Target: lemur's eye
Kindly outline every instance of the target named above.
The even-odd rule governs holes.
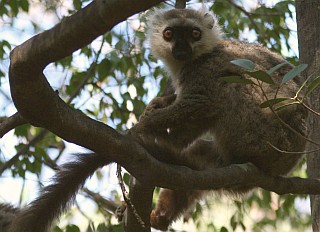
[[[192,31],[192,36],[195,41],[197,41],[201,39],[201,33],[200,29],[196,28],[195,27]]]
[[[172,28],[168,28],[170,27],[166,28],[163,32],[163,38],[167,41],[171,41],[173,37],[173,32]]]

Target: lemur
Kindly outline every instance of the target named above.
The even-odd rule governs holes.
[[[175,94],[153,100],[149,105],[138,123],[129,131],[128,135],[140,142],[150,153],[160,160],[186,166],[198,170],[202,170],[208,167],[219,167],[250,162],[266,173],[274,176],[287,174],[298,163],[306,141],[287,127],[291,128],[305,136],[307,111],[298,105],[293,105],[277,112],[282,123],[268,107],[263,109],[258,106],[266,99],[258,85],[247,85],[223,82],[218,78],[233,75],[247,77],[245,70],[229,62],[241,58],[253,60],[258,70],[267,70],[276,65],[285,62],[283,58],[260,45],[222,39],[222,33],[215,17],[206,10],[174,9],[172,10],[157,10],[148,20],[150,48],[153,55],[163,61],[172,81]],[[96,169],[110,163],[107,157],[97,154],[81,155],[78,161],[67,164],[56,175],[54,184],[45,187],[38,199],[15,214],[8,232],[41,232],[48,231],[53,220],[67,207],[67,203],[72,199],[85,180],[91,176]],[[206,191],[192,190],[175,190],[163,189],[160,194],[159,202],[151,214],[150,220],[153,227],[164,230],[206,193]],[[272,99],[277,92],[278,97],[295,95],[299,85],[294,81],[290,81],[279,89],[271,85],[263,85],[266,96]],[[288,64],[273,74],[273,80],[278,84],[282,76],[293,67]],[[249,190],[251,186],[241,186],[225,190],[236,194],[240,194]],[[280,149],[298,153],[288,155],[275,150],[271,145]],[[201,138],[206,134],[209,139]]]
[[[284,58],[257,44],[222,39],[222,33],[215,16],[204,10],[179,9],[157,11],[149,20],[149,38],[151,51],[154,57],[160,59],[164,64],[171,78],[175,94],[167,97],[157,98],[152,101],[137,125],[130,132],[138,135],[143,142],[151,147],[156,145],[171,155],[164,157],[165,161],[171,160],[199,170],[211,167],[217,167],[250,162],[269,175],[275,176],[288,174],[297,164],[305,147],[306,125],[307,111],[301,105],[294,105],[284,108],[277,113],[268,108],[261,108],[260,104],[275,97],[283,97],[294,96],[299,88],[298,81],[290,81],[279,89],[276,85],[262,84],[263,89],[258,85],[257,80],[251,79],[257,84],[226,83],[218,78],[229,76],[239,76],[250,79],[244,69],[230,62],[237,59],[248,59],[254,61],[256,70],[266,71],[277,65],[285,62]],[[151,225],[156,228],[164,230],[185,211],[189,208],[207,192],[192,190],[180,191],[165,189],[160,192],[158,204],[151,214]],[[293,67],[289,63],[273,74],[272,78],[275,83],[280,84],[282,77]],[[236,188],[226,190],[235,194],[242,194],[253,188],[249,186],[240,186]],[[295,152],[289,155],[279,151]],[[201,139],[205,134],[210,140]]]

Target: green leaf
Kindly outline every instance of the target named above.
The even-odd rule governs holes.
[[[112,44],[112,32],[110,31],[106,33],[105,38],[106,42],[110,45]]]
[[[229,83],[249,84],[256,84],[251,80],[247,79],[240,76],[227,76],[225,77],[221,77],[218,79]]]
[[[221,227],[220,232],[228,232],[228,229],[225,227]]]
[[[317,77],[309,84],[307,88],[307,92],[306,95],[308,95],[315,89],[320,85],[320,76]]]
[[[14,132],[17,137],[27,137],[30,127],[30,125],[26,124],[24,125],[23,125],[16,127]]]
[[[291,80],[298,75],[308,67],[308,65],[306,64],[301,64],[295,67],[286,74],[283,78],[281,84],[287,83],[287,82]]]
[[[282,102],[286,100],[288,100],[291,98],[275,98],[277,99],[273,99],[263,102],[264,103],[260,104],[260,108],[264,108],[271,107],[276,104]]]
[[[117,225],[113,225],[105,226],[107,225],[101,226],[103,224],[100,224],[97,229],[97,232],[111,232],[109,231],[116,232],[123,232],[123,225],[119,224]]]
[[[78,228],[76,225],[67,225],[66,230],[66,232],[80,232],[79,226]]]
[[[0,43],[1,48],[2,47],[7,47],[10,51],[11,49],[11,45],[8,41],[4,40],[3,39]]]
[[[289,63],[285,62],[280,64],[279,64],[275,66],[266,72],[271,76],[275,71],[276,71],[285,65]]]
[[[119,40],[115,45],[115,47],[116,49],[121,51],[121,49],[122,51],[124,47],[126,43],[126,42],[122,40]]]
[[[261,70],[257,70],[259,71],[250,72],[246,72],[247,74],[256,79],[269,84],[275,84],[271,77],[268,73]]]
[[[230,61],[231,63],[246,69],[251,71],[252,70],[253,70],[255,65],[251,60],[245,59],[236,59],[238,60],[234,60]]]
[[[236,215],[233,215],[230,220],[230,224],[233,230],[235,230],[237,226],[238,223],[237,222]]]
[[[103,59],[100,63],[100,64],[97,65],[97,71],[99,78],[100,81],[107,79],[106,78],[112,71],[113,70],[111,62],[107,59]]]
[[[275,111],[277,111],[281,110],[286,107],[296,104],[300,104],[300,103],[296,101],[297,102],[293,102],[279,106],[280,107],[275,108]]]
[[[63,232],[63,230],[57,226],[55,226],[53,232]]]
[[[28,0],[22,0],[21,2],[20,0],[20,5],[23,10],[23,11],[28,12],[29,8],[29,4]]]
[[[130,175],[128,173],[124,173],[123,178],[125,184],[129,186],[130,179]]]
[[[102,224],[99,224],[97,228],[97,232],[104,232],[108,231],[108,229],[104,223],[100,223]]]
[[[8,1],[9,6],[10,4],[11,10],[14,16],[18,14],[19,10],[19,8],[18,1]]]
[[[80,0],[73,0],[73,3],[76,10],[82,9],[81,8],[82,4]]]

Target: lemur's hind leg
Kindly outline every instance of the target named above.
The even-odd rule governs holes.
[[[169,225],[195,205],[195,204],[203,195],[205,191],[190,191],[163,189],[160,193],[159,199],[156,208],[151,212],[150,220],[151,226],[157,229],[163,230],[167,230]]]

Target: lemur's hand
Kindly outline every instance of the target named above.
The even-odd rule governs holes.
[[[176,98],[176,97],[175,93],[171,95],[161,97],[157,97],[150,102],[142,114],[139,118],[139,122],[135,125],[128,131],[128,135],[134,135],[136,138],[138,134],[139,135],[144,134],[146,130],[148,131],[150,130],[149,126],[145,125],[145,123],[146,119],[150,117],[151,119],[152,112],[157,111],[155,110],[165,108],[170,105],[174,102]],[[166,129],[163,131],[166,132]]]
[[[139,119],[139,121],[143,120],[144,117],[148,116],[149,113],[157,109],[164,108],[172,104],[176,98],[176,95],[174,94],[170,95],[169,95],[161,97],[157,97],[152,100],[148,105],[142,114]]]

